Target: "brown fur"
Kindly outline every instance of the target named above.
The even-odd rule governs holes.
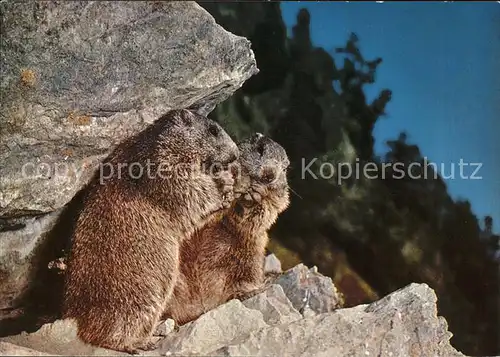
[[[112,163],[114,170],[112,177],[100,183],[97,175],[90,186],[74,232],[65,280],[63,318],[73,318],[77,321],[79,337],[85,342],[111,349],[132,353],[153,347],[149,339],[171,295],[179,274],[179,247],[185,237],[190,237],[195,230],[205,225],[214,213],[228,206],[232,200],[233,179],[226,170],[217,181],[200,168],[204,164],[218,162],[227,164],[236,160],[238,153],[237,146],[220,126],[211,120],[186,110],[172,110],[143,131],[120,144],[106,160],[103,168]],[[162,168],[177,168],[181,165],[194,165],[184,171],[189,177],[163,171],[163,178],[146,176],[147,159],[152,163],[166,165]],[[130,165],[135,162],[142,164],[145,171],[143,176],[134,180],[126,171],[119,176],[117,172],[119,163],[126,163]],[[156,166],[150,172],[156,172]]]
[[[289,205],[289,199],[286,172],[289,162],[284,149],[269,138],[257,134],[239,145],[240,153],[241,174],[235,191],[242,195],[234,201],[229,210],[194,234],[192,238],[183,242],[181,249],[181,257],[180,276],[165,314],[163,318],[171,317],[180,325],[195,319],[205,312],[233,298],[243,299],[262,287],[264,280],[263,266],[268,238],[267,232],[282,211]]]

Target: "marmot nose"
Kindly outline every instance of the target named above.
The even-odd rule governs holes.
[[[223,161],[223,164],[231,164],[237,161],[238,159],[238,154],[236,153],[230,153],[227,159]]]
[[[238,157],[239,156],[235,153],[231,154],[229,161],[229,163],[233,163],[233,162],[237,161]]]

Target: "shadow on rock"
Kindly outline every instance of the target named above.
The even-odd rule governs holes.
[[[0,322],[0,337],[17,334],[23,331],[32,332],[37,330],[45,323],[52,322],[60,318],[64,277],[58,269],[49,269],[49,263],[66,255],[70,247],[72,233],[79,213],[83,204],[83,198],[87,189],[83,188],[62,211],[53,229],[42,239],[40,244],[33,250],[27,279],[28,285],[25,291],[15,301],[12,309],[18,312]]]

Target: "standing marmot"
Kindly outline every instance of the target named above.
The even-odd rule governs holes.
[[[195,230],[203,226],[214,213],[228,206],[232,200],[234,180],[227,170],[216,180],[200,167],[216,163],[224,165],[236,161],[239,149],[225,131],[214,121],[186,110],[173,110],[139,133],[120,144],[102,164],[100,175],[91,183],[73,235],[65,280],[63,318],[74,318],[78,325],[78,335],[85,342],[111,349],[132,353],[154,347],[149,339],[171,295],[179,273],[179,246],[184,237],[190,237]]]
[[[233,298],[243,299],[263,286],[264,280],[264,269],[265,248],[268,242],[267,232],[278,216],[289,205],[289,197],[286,173],[289,163],[285,150],[278,144],[269,138],[257,134],[239,144],[240,154],[240,174],[235,185],[235,192],[240,192],[241,196],[235,200],[231,206],[220,218],[209,223],[189,240],[184,241],[181,247],[180,269],[181,273],[172,297],[163,318],[172,318],[180,325],[195,319],[205,312]]]

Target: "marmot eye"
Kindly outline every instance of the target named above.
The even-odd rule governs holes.
[[[218,136],[219,132],[219,130],[217,126],[212,124],[211,124],[208,129],[210,134],[214,136]]]
[[[263,156],[264,152],[264,146],[261,142],[257,147],[257,151],[260,156]]]

